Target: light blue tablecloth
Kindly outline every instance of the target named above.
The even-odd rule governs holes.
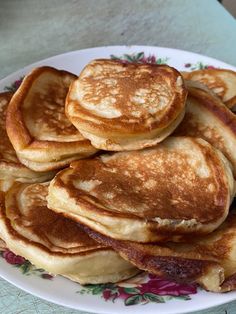
[[[215,0],[87,0],[74,1],[54,0],[0,0],[0,78],[1,78],[26,65],[44,58],[68,51],[97,46],[128,44],[152,45],[177,48],[196,52],[217,58],[236,66],[236,23],[233,17]],[[20,313],[28,314],[33,313],[84,313],[57,306],[32,296],[16,288],[0,278],[0,312],[5,314]],[[206,311],[202,311],[201,314],[221,314],[225,313],[236,314],[236,302]]]

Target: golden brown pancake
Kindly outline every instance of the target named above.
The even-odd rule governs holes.
[[[34,69],[30,74],[25,77],[21,85],[12,98],[8,106],[6,126],[8,135],[20,161],[28,167],[36,171],[43,171],[60,168],[64,167],[74,160],[94,154],[97,151],[91,145],[89,141],[84,138],[65,116],[64,111],[64,101],[70,85],[77,77],[69,72],[58,70],[47,66]]]
[[[90,283],[115,282],[130,277],[138,272],[137,268],[128,262],[122,259],[112,248],[99,244],[93,240],[81,229],[73,222],[61,216],[56,214],[47,208],[46,198],[48,189],[48,183],[40,184],[27,184],[17,183],[6,193],[5,200],[3,193],[0,196],[0,235],[5,242],[8,248],[15,253],[27,259],[33,264],[53,274],[59,274],[79,282],[83,284]]]
[[[236,116],[216,97],[210,93],[200,85],[196,85],[191,81],[186,82],[188,89],[188,93],[185,117],[173,134],[176,135],[198,137],[202,138],[207,141],[222,152],[232,164],[234,176],[236,177]]]
[[[5,191],[12,185],[14,181],[27,182],[39,182],[46,181],[52,178],[55,172],[36,172],[32,170],[21,164],[9,139],[6,132],[6,128],[5,124],[7,107],[10,100],[13,94],[9,92],[0,93],[0,191]]]
[[[185,79],[190,80],[197,81],[207,86],[211,90],[225,103],[227,107],[232,108],[236,103],[236,72],[231,70],[223,69],[201,69],[203,70],[198,70],[190,72],[184,72],[182,73]]]
[[[165,241],[170,240],[179,241],[187,235],[198,235],[208,233],[214,230],[226,219],[231,201],[235,190],[232,172],[229,163],[222,153],[214,148],[208,143],[201,139],[182,137],[170,137],[155,147],[143,150],[102,155],[94,159],[77,161],[71,164],[70,168],[60,171],[50,183],[48,199],[49,208],[89,227],[105,235],[118,239],[144,242]]]
[[[217,230],[210,234],[203,237],[193,238],[189,238],[189,243],[174,243],[170,242],[159,244],[144,244],[127,241],[116,240],[98,233],[85,226],[81,226],[93,239],[104,245],[112,246],[121,256],[132,263],[139,268],[156,275],[161,276],[179,282],[197,282],[207,290],[215,292],[223,292],[236,290],[236,211],[230,213],[226,221]]]
[[[114,151],[118,151],[139,149],[152,146],[166,138],[175,129],[182,119],[184,115],[186,92],[181,75],[177,70],[166,65],[134,64],[124,64],[116,60],[99,59],[91,62],[84,68],[78,79],[74,81],[67,96],[66,105],[66,114],[69,119],[82,134],[91,141],[96,148]]]

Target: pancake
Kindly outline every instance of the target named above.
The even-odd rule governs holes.
[[[214,92],[226,105],[227,107],[232,108],[236,103],[236,72],[231,70],[221,69],[201,69],[203,70],[198,70],[190,72],[184,72],[182,73],[185,79],[190,80],[201,82]]]
[[[94,154],[96,150],[76,129],[65,116],[64,111],[64,103],[67,92],[72,81],[76,79],[76,76],[68,72],[59,70],[47,66],[34,69],[30,74],[25,77],[19,88],[15,93],[8,106],[6,123],[7,133],[20,161],[28,167],[36,171],[43,171],[61,168],[67,165],[72,161],[81,158]]]
[[[233,177],[229,162],[222,154],[205,141],[201,139],[182,137],[170,137],[155,147],[143,150],[102,155],[94,159],[77,161],[71,164],[70,168],[63,170],[57,174],[50,184],[48,199],[49,208],[112,238],[142,242],[165,241],[169,240],[180,241],[185,237],[191,235],[198,235],[208,233],[217,228],[227,217],[230,204],[235,190]]]
[[[85,226],[80,225],[92,238],[102,244],[111,246],[124,258],[132,263],[136,266],[152,274],[156,275],[178,282],[192,283],[195,282],[201,285],[204,289],[215,292],[227,292],[232,290],[236,290],[236,211],[230,213],[226,221],[217,230],[210,234],[203,237],[199,237],[195,240],[194,238],[189,239],[190,243],[176,243],[170,242],[162,244],[144,244],[127,241],[116,240],[98,233]]]
[[[93,283],[97,283],[114,282],[122,280],[138,273],[138,269],[128,262],[124,260],[111,248],[99,244],[93,240],[80,228],[73,222],[51,211],[47,207],[46,199],[48,188],[48,183],[34,184],[27,184],[17,183],[6,193],[5,200],[3,193],[0,196],[0,236],[6,243],[8,249],[19,255],[24,257],[37,267],[42,268],[54,275],[59,274],[82,284]]]
[[[21,164],[9,139],[7,135],[6,130],[5,124],[7,107],[10,100],[13,94],[14,93],[6,92],[4,93],[0,93],[0,191],[6,191],[12,185],[14,181],[27,182],[41,182],[46,181],[52,178],[55,173],[53,172],[36,172],[32,170]]]
[[[0,251],[2,251],[6,249],[6,245],[4,241],[1,239],[0,240]]]
[[[186,92],[181,75],[177,70],[166,65],[136,64],[125,64],[114,60],[100,59],[90,62],[83,70],[78,79],[73,82],[69,91],[66,101],[66,114],[68,118],[83,135],[90,140],[94,147],[105,150],[117,151],[141,149],[145,147],[150,147],[161,141],[173,132],[182,119],[184,115]]]
[[[188,89],[188,95],[186,105],[186,113],[184,119],[175,131],[174,135],[198,137],[202,138],[207,141],[222,152],[232,164],[233,168],[234,177],[236,177],[236,153],[235,155],[236,147],[236,116],[216,97],[211,94],[205,89],[201,85],[197,85],[191,81],[186,82]]]

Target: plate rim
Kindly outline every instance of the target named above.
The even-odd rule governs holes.
[[[204,58],[209,60],[210,61],[223,64],[221,65],[236,71],[236,64],[235,66],[221,60],[198,53],[193,52],[191,51],[174,48],[157,46],[141,45],[109,45],[107,46],[101,46],[81,49],[69,51],[51,56],[50,57],[38,60],[19,69],[15,71],[0,79],[0,84],[6,80],[7,80],[30,67],[35,67],[38,63],[47,62],[55,59],[56,58],[60,58],[64,56],[71,55],[78,53],[85,53],[92,50],[94,51],[98,50],[109,49],[151,49],[149,50],[156,49],[165,50],[173,52],[189,54],[197,58]]]

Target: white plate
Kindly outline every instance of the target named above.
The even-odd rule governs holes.
[[[192,294],[190,300],[174,299],[168,300],[169,297],[159,298],[166,303],[149,302],[144,305],[140,303],[132,306],[125,305],[124,299],[118,298],[113,302],[110,300],[105,301],[102,295],[104,289],[100,286],[94,287],[93,294],[91,289],[85,289],[81,294],[82,287],[78,284],[58,276],[50,280],[45,280],[41,278],[46,276],[38,270],[33,270],[31,266],[26,263],[14,266],[7,263],[5,259],[1,257],[0,262],[0,276],[16,286],[24,290],[37,296],[52,302],[72,308],[99,313],[116,314],[134,313],[138,314],[146,312],[150,314],[159,313],[165,314],[182,313],[199,310],[222,304],[236,299],[236,292],[221,294],[208,293],[199,289],[198,294]],[[0,81],[0,90],[14,89],[14,82],[18,80],[32,69],[37,66],[47,65],[67,70],[79,75],[82,68],[91,60],[97,58],[109,58],[113,55],[129,61],[137,59],[143,61],[156,62],[160,63],[165,62],[179,70],[185,70],[185,71],[202,68],[209,66],[232,69],[236,71],[236,68],[220,61],[197,54],[179,50],[166,48],[141,46],[113,46],[109,47],[102,47],[71,52],[43,60],[26,67],[12,74]],[[129,292],[131,297],[135,295],[134,290],[125,290]],[[129,303],[140,301],[140,299],[134,297]],[[7,256],[9,260],[13,260],[10,252]],[[111,290],[106,289],[105,295],[109,295]]]

